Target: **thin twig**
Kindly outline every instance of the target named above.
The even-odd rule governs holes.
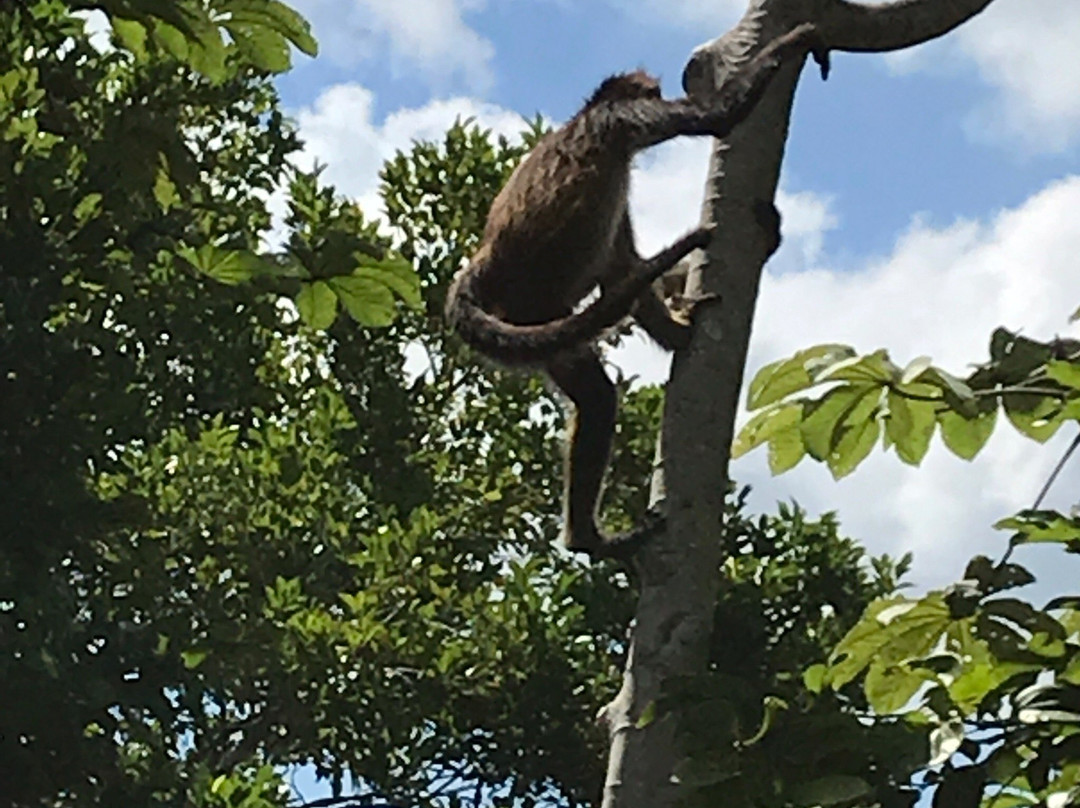
[[[1038,510],[1047,494],[1068,461],[1080,445],[1080,433],[1078,433],[1069,446],[1056,466],[1034,502],[1031,510]]]

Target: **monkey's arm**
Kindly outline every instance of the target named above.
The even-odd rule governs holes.
[[[813,25],[804,24],[773,40],[752,59],[740,67],[726,79],[713,98],[686,97],[672,100],[656,99],[637,99],[619,122],[623,127],[632,149],[643,149],[681,135],[708,135],[724,137],[749,115],[766,90],[770,81],[786,59],[819,47],[818,33]]]

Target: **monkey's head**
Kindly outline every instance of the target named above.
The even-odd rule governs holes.
[[[661,98],[661,92],[658,79],[643,70],[617,74],[609,77],[603,81],[586,103],[586,108],[609,102],[639,99],[644,98]]]

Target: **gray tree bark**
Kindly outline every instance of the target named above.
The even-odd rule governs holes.
[[[714,144],[701,222],[721,224],[706,256],[689,271],[687,296],[718,295],[720,301],[704,305],[696,314],[692,345],[675,358],[667,393],[658,467],[653,483],[653,504],[662,500],[668,523],[665,534],[640,553],[641,591],[622,690],[600,715],[612,738],[603,801],[604,808],[665,808],[674,804],[677,788],[673,772],[682,755],[674,732],[678,716],[662,716],[639,727],[639,720],[670,678],[704,673],[722,562],[717,540],[728,476],[731,442],[761,273],[773,245],[754,215],[754,203],[774,200],[796,86],[804,62],[784,66],[751,116],[727,138]],[[684,86],[689,94],[709,94],[732,68],[744,62],[771,39],[804,22],[816,23],[829,50],[879,52],[908,47],[943,35],[985,9],[992,0],[907,0],[869,5],[839,0],[751,0],[747,13],[728,33],[696,49],[684,71]]]

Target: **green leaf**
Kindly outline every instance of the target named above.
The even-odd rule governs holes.
[[[883,384],[899,381],[901,371],[889,358],[887,352],[883,350],[879,350],[871,354],[861,357],[855,357],[841,361],[823,371],[818,378],[819,381],[845,381],[864,384],[868,383]]]
[[[846,431],[828,457],[827,464],[835,479],[840,479],[853,471],[869,454],[881,434],[881,425],[875,419],[867,419],[860,424],[852,427]]]
[[[798,429],[802,415],[803,407],[799,404],[786,404],[765,409],[755,415],[739,430],[732,447],[732,459],[740,457],[760,445],[770,440],[775,436],[792,429]]]
[[[987,695],[1017,674],[1027,671],[1037,671],[1041,668],[1037,665],[1002,661],[993,658],[992,662],[979,663],[974,665],[968,664],[960,675],[948,684],[948,693],[953,702],[963,710],[974,712]]]
[[[113,16],[110,20],[113,31],[120,46],[127,49],[140,61],[145,61],[147,54],[146,45],[148,33],[146,27],[138,21]]]
[[[859,777],[847,775],[831,775],[794,786],[789,793],[796,806],[819,806],[848,805],[859,801],[867,797],[872,793],[872,789],[866,781]]]
[[[655,720],[657,713],[657,705],[655,700],[651,700],[646,706],[641,715],[638,719],[635,726],[639,729],[647,727]]]
[[[324,330],[330,327],[336,318],[337,312],[338,297],[326,282],[320,280],[312,283],[304,283],[295,300],[296,305],[302,320],[305,324],[315,329]]]
[[[809,666],[803,673],[803,682],[805,687],[812,693],[822,693],[827,680],[828,667],[823,664],[819,663]]]
[[[1035,371],[1052,359],[1052,351],[1049,346],[1020,336],[1010,335],[1011,339],[1007,340],[1004,347],[1005,351],[995,368],[998,379],[1007,384],[1023,383]]]
[[[1015,699],[1018,720],[1025,723],[1059,722],[1080,723],[1080,687],[1068,683],[1056,684],[1035,684],[1020,692]]]
[[[97,218],[102,213],[102,194],[94,192],[86,195],[78,202],[73,211],[73,215],[80,226],[85,225],[90,219]]]
[[[769,439],[768,446],[768,460],[770,471],[773,475],[778,475],[791,469],[799,463],[806,453],[800,430],[797,424],[792,424],[790,428],[774,432]]]
[[[1030,604],[1015,598],[996,598],[984,602],[983,609],[985,613],[1004,618],[1027,630],[1034,635],[1043,634],[1055,639],[1064,639],[1066,635],[1064,627],[1051,616],[1035,608]]]
[[[226,47],[217,24],[211,19],[206,8],[194,3],[155,3],[154,14],[160,18],[152,29],[152,37],[177,59],[185,62],[212,82],[218,83],[226,79]]]
[[[152,38],[157,44],[179,61],[187,62],[189,54],[189,42],[184,33],[174,26],[159,21],[152,29]]]
[[[180,201],[180,197],[176,186],[173,182],[168,173],[164,168],[160,168],[157,173],[153,189],[153,193],[156,200],[163,211],[167,211],[172,208],[177,206]]]
[[[922,356],[913,360],[902,370],[898,384],[904,385],[909,384],[917,380],[926,371],[932,367],[932,359],[926,356]]]
[[[933,678],[931,672],[919,670],[912,670],[905,665],[884,665],[872,664],[868,669],[864,686],[864,691],[875,712],[879,714],[887,714],[900,712],[926,683]]]
[[[927,454],[937,421],[933,402],[908,399],[890,390],[888,396],[889,415],[885,423],[886,434],[896,449],[897,455],[906,463],[917,466]]]
[[[186,246],[179,248],[176,253],[199,271],[224,284],[233,285],[248,281],[257,274],[272,273],[273,269],[265,259],[247,250],[233,250],[221,249],[207,243],[196,249]]]
[[[1003,396],[1003,404],[1008,418],[1015,428],[1023,434],[1041,443],[1045,442],[1051,438],[1061,426],[1062,418],[1059,405],[1056,399],[1030,395],[1012,394]]]
[[[937,416],[943,441],[949,450],[964,460],[972,460],[986,444],[993,432],[997,416],[996,409],[972,418],[967,418],[951,410],[942,411]]]
[[[326,281],[338,296],[347,311],[359,324],[370,327],[380,327],[388,325],[392,322],[396,313],[393,295],[387,285],[369,278],[353,275],[331,278]]]
[[[419,277],[409,262],[401,257],[387,258],[377,262],[361,253],[355,253],[354,257],[358,260],[359,266],[353,274],[357,277],[365,277],[387,286],[409,306],[415,309],[422,307],[422,301]]]
[[[275,31],[286,38],[308,56],[315,56],[318,51],[317,43],[311,34],[309,25],[305,18],[287,5],[277,0],[232,0],[229,5],[229,28],[245,26],[261,26]]]
[[[185,667],[190,670],[197,668],[201,665],[208,655],[208,650],[200,648],[193,648],[181,652],[181,658]]]
[[[842,360],[855,355],[854,350],[848,346],[831,344],[815,346],[799,352],[789,359],[776,361],[764,367],[755,375],[748,388],[748,409],[755,410],[781,400],[793,393],[805,389],[813,384],[819,368],[831,366]]]
[[[1056,360],[1049,363],[1046,368],[1047,375],[1052,379],[1066,387],[1071,388],[1076,390],[1080,390],[1080,365],[1070,362],[1062,360]]]
[[[774,724],[778,715],[783,711],[790,709],[788,703],[779,697],[773,696],[766,696],[763,705],[764,711],[761,723],[758,729],[752,737],[745,739],[742,743],[744,747],[750,746],[759,742],[767,735]]]
[[[957,412],[967,415],[975,415],[978,411],[978,402],[971,386],[966,382],[954,376],[939,368],[930,368],[923,376],[921,381],[926,384],[931,385],[942,391],[944,403]]]
[[[997,529],[1017,531],[1013,540],[1023,543],[1059,543],[1068,545],[1080,544],[1080,518],[1068,517],[1056,511],[1048,510],[1027,510],[1008,518],[1000,520],[993,526]]]
[[[291,57],[288,43],[276,32],[263,28],[227,24],[228,29],[232,35],[237,48],[244,59],[258,69],[271,73],[283,73],[291,67]]]
[[[952,622],[948,608],[940,593],[932,593],[921,600],[915,601],[899,598],[877,601],[869,607],[861,619],[836,646],[830,659],[830,676],[833,689],[842,687],[870,664],[891,665],[922,657],[929,653]]]
[[[806,448],[812,457],[820,461],[828,458],[842,436],[844,419],[851,413],[867,393],[867,388],[845,385],[831,390],[819,400],[806,406],[807,413],[803,417],[800,428]]]

